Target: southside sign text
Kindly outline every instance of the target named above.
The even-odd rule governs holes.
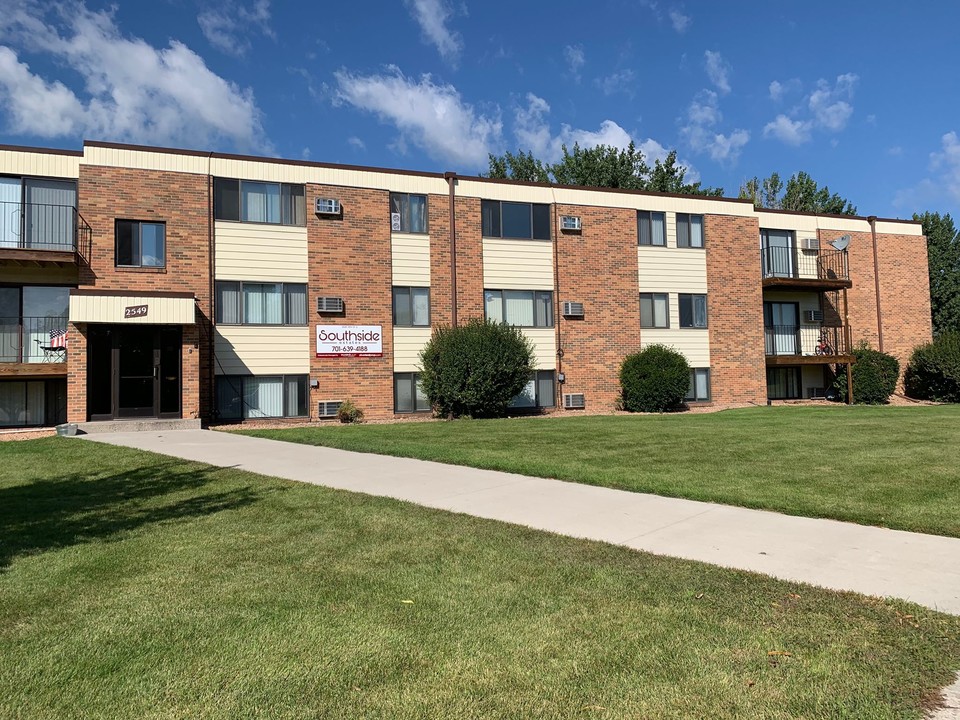
[[[316,357],[321,358],[346,357],[382,357],[382,326],[317,325]]]

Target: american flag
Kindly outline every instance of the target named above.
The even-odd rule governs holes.
[[[50,330],[49,337],[49,347],[54,348],[67,348],[67,330],[63,329]]]

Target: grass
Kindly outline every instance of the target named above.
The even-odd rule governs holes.
[[[917,718],[960,666],[960,620],[904,603],[836,593],[685,561],[674,560],[376,498],[309,486],[82,441],[52,438],[0,445],[0,716],[7,718],[683,718],[696,717]]]
[[[960,538],[960,406],[890,407],[834,407],[753,408],[706,414],[569,417],[349,426],[242,431],[250,435],[357,451],[411,457],[642,492],[772,510],[794,515],[829,518]]]

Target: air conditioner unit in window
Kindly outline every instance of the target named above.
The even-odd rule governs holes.
[[[391,232],[400,232],[402,224],[401,223],[401,213],[391,213]]]
[[[819,239],[815,238],[803,238],[800,242],[802,250],[813,251],[819,251],[820,246]]]
[[[585,409],[585,395],[582,393],[563,394],[564,409]]]
[[[336,400],[329,400],[327,401],[319,401],[318,406],[318,418],[333,418],[337,416],[337,413],[342,401]]]
[[[818,310],[803,310],[803,318],[804,322],[811,323],[819,323],[823,321],[823,315],[822,311]]]
[[[317,313],[341,313],[344,309],[343,299],[339,297],[326,297],[322,296],[317,298]]]
[[[340,215],[342,211],[340,200],[329,198],[321,198],[317,197],[315,204],[315,213],[321,215]]]
[[[562,313],[564,317],[575,317],[582,318],[584,315],[584,307],[583,303],[566,301],[562,305]]]
[[[565,215],[560,217],[560,230],[570,230],[577,231],[581,230],[581,218],[577,216],[567,216]]]

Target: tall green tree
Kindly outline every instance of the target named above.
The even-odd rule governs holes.
[[[722,196],[723,188],[704,187],[700,182],[690,183],[686,181],[687,168],[677,162],[677,152],[672,150],[663,160],[657,160],[653,167],[649,165],[642,151],[631,142],[627,149],[604,145],[582,148],[576,143],[571,150],[564,145],[562,158],[555,163],[547,163],[533,156],[531,152],[507,152],[502,155],[489,155],[488,177],[569,185],[628,189],[699,195]]]
[[[742,184],[739,193],[740,198],[751,199],[757,207],[819,213],[824,214],[857,215],[857,208],[850,201],[836,193],[831,193],[827,185],[820,187],[807,172],[800,171],[790,177],[784,185],[777,172],[761,181],[756,176]]]
[[[927,246],[932,319],[934,334],[939,335],[943,333],[960,331],[960,235],[950,214],[933,213],[928,211],[921,215],[913,214],[913,220],[921,222],[924,234],[927,238]]]

